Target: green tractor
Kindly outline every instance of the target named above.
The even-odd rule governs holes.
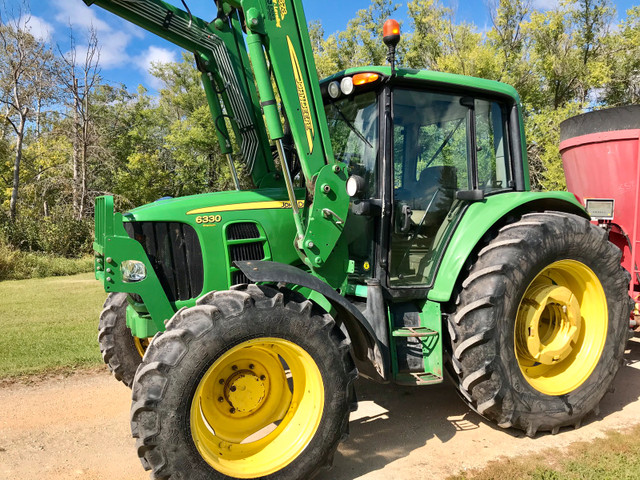
[[[96,203],[95,272],[109,294],[100,322],[100,343],[105,362],[119,379],[132,387],[131,424],[141,462],[157,478],[234,478],[307,479],[330,463],[338,444],[348,434],[349,414],[357,405],[354,381],[358,375],[383,384],[428,385],[441,383],[446,369],[468,406],[499,426],[522,429],[529,435],[576,425],[597,407],[621,364],[632,304],[627,293],[630,276],[620,265],[620,253],[572,194],[564,192],[531,193],[519,97],[510,85],[444,73],[395,68],[394,51],[400,37],[397,22],[387,22],[384,34],[391,65],[349,69],[318,82],[301,0],[218,0],[210,23],[160,0],[84,0],[96,4],[194,53],[222,150],[232,164],[241,160],[257,188],[160,200],[122,214],[114,212],[113,197],[100,197]]]

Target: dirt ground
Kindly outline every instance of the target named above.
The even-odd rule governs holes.
[[[497,429],[485,422],[461,402],[450,384],[419,388],[380,386],[362,381],[358,385],[360,404],[358,411],[352,414],[350,426],[351,436],[337,451],[333,469],[320,475],[320,480],[412,480],[442,478],[463,469],[483,466],[487,461],[504,456],[514,456],[549,448],[560,449],[575,441],[593,439],[608,430],[624,428],[640,422],[640,340],[634,338],[626,355],[628,365],[622,368],[615,381],[615,392],[604,397],[599,416],[590,415],[579,430],[567,429],[556,435],[542,434],[531,440],[518,431]],[[44,479],[51,480],[141,480],[149,478],[137,458],[129,429],[129,390],[111,377],[104,371],[55,377],[29,384],[20,383],[6,384],[0,389],[0,480]]]

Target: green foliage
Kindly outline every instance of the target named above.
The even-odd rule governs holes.
[[[70,210],[64,208],[47,217],[38,214],[22,215],[13,222],[5,221],[0,223],[0,229],[11,244],[23,251],[44,253],[73,258],[79,257],[90,253],[92,244],[93,222],[89,219],[75,220],[72,216]]]
[[[91,252],[92,246],[93,222],[89,219],[76,220],[70,215],[58,215],[55,221],[52,216],[46,217],[42,223],[41,238],[42,250],[47,253],[60,255],[71,258],[85,255]]]
[[[11,280],[65,276],[89,272],[93,270],[93,256],[86,256],[79,258],[69,258],[46,254],[39,252],[16,252],[16,256],[9,266],[9,271],[4,275],[0,277],[0,280]]]
[[[93,257],[86,254],[88,248],[83,245],[84,255],[80,256],[77,249],[73,252],[76,258],[69,258],[41,251],[35,252],[28,252],[19,250],[6,240],[4,232],[0,231],[0,281],[70,275],[80,273],[91,272],[93,268]],[[39,241],[55,243],[60,236],[54,232],[41,235]],[[76,235],[84,242],[91,237],[84,232]],[[50,245],[48,249],[52,252],[61,250],[57,245]],[[53,226],[54,229],[62,229],[62,226]],[[86,225],[90,226],[88,221],[82,221]],[[73,222],[71,219],[66,222]]]
[[[610,81],[605,84],[605,90],[604,99],[606,104],[615,105],[635,104],[640,103],[640,6],[635,6],[627,11],[627,17],[620,24],[618,34],[609,36],[606,40],[606,47],[612,54],[607,57],[608,61],[607,68],[611,75]]]
[[[19,252],[13,247],[0,235],[0,280],[10,278],[15,270],[15,266],[17,261],[17,257],[19,256]]]
[[[97,343],[96,322],[102,304],[106,296],[102,288],[93,278],[92,274],[86,274],[64,277],[0,282],[0,330],[0,379],[25,374],[40,373],[63,367],[68,368],[100,365],[101,359]]]
[[[349,21],[346,31],[331,34],[326,41],[322,39],[324,32],[320,24],[316,22],[311,24],[310,33],[319,76],[323,77],[347,68],[364,65],[379,65],[385,63],[387,49],[382,40],[382,24],[401,6],[390,0],[372,0],[370,6],[366,9],[359,10],[356,17]],[[398,54],[402,55],[401,48]]]
[[[579,442],[562,449],[551,449],[538,453],[490,462],[486,468],[467,471],[447,478],[449,480],[461,480],[465,479],[484,480],[510,479],[515,478],[526,480],[565,480],[636,479],[640,470],[640,445],[637,441],[640,427],[636,426],[625,431],[609,431],[604,438],[595,439],[591,442]]]
[[[581,113],[581,109],[578,103],[571,103],[556,109],[545,107],[537,111],[528,111],[526,125],[527,146],[530,168],[530,175],[532,188],[538,190],[566,190],[566,183],[560,153],[558,147],[560,140],[560,133],[559,124],[566,119]]]

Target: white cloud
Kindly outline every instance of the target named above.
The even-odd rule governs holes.
[[[538,10],[552,10],[558,7],[559,5],[559,0],[534,0],[533,5],[534,8]]]
[[[152,63],[162,63],[177,62],[177,55],[176,51],[152,45],[139,55],[133,59],[132,59],[138,68],[146,74],[146,79],[151,87],[157,90],[161,89],[163,86],[162,82],[157,78],[148,73]]]
[[[54,31],[54,27],[43,19],[39,17],[31,15],[32,16],[23,17],[19,19],[20,29],[28,31],[37,39],[46,42],[50,40]]]
[[[127,52],[131,37],[128,33],[122,32],[109,32],[102,34],[98,33],[98,44],[100,48],[100,65],[105,68],[123,67],[131,60]]]
[[[149,69],[152,63],[164,63],[177,61],[177,51],[152,45],[148,47],[138,54],[131,54],[129,49],[137,43],[134,39],[143,39],[145,35],[144,31],[138,27],[108,14],[107,18],[114,18],[107,23],[98,16],[103,14],[101,9],[94,7],[88,8],[82,0],[51,0],[56,9],[54,19],[65,25],[71,24],[75,31],[85,31],[93,27],[97,34],[100,51],[99,65],[104,69],[119,68],[134,68],[144,73],[146,82],[150,86],[155,89],[159,89],[163,86],[161,81],[149,74]],[[81,63],[85,57],[87,48],[79,39],[76,43],[76,58]],[[135,50],[140,51],[140,46]]]
[[[91,8],[84,4],[83,0],[53,0],[53,3],[56,7],[58,11],[55,15],[55,19],[59,22],[65,24],[70,24],[75,27],[89,28],[93,26],[98,32],[108,32],[112,30],[110,26],[104,21],[98,18],[96,12],[99,10],[95,7]]]
[[[117,67],[123,67],[130,63],[131,59],[127,52],[130,43],[133,36],[128,28],[120,30],[113,28],[106,22],[98,17],[99,8],[86,6],[82,0],[51,0],[57,11],[54,17],[56,21],[66,26],[71,25],[76,37],[76,60],[82,64],[87,52],[87,45],[81,38],[85,38],[86,32],[93,27],[97,35],[100,52],[100,66],[107,69]],[[82,32],[80,39],[78,36],[78,32]]]
[[[176,52],[168,49],[151,45],[147,50],[137,57],[136,62],[140,68],[148,70],[152,63],[167,63],[176,61]]]

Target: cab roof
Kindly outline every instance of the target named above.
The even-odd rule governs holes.
[[[400,81],[413,82],[427,84],[433,86],[439,86],[456,87],[468,89],[469,88],[495,95],[496,94],[510,97],[518,104],[520,104],[520,98],[516,90],[511,86],[501,82],[474,77],[428,70],[421,70],[396,68],[395,73],[395,78]],[[358,73],[370,72],[379,74],[386,77],[391,77],[391,68],[387,66],[367,66],[347,69],[332,75],[324,79],[319,82],[323,85],[348,75],[354,75]]]

